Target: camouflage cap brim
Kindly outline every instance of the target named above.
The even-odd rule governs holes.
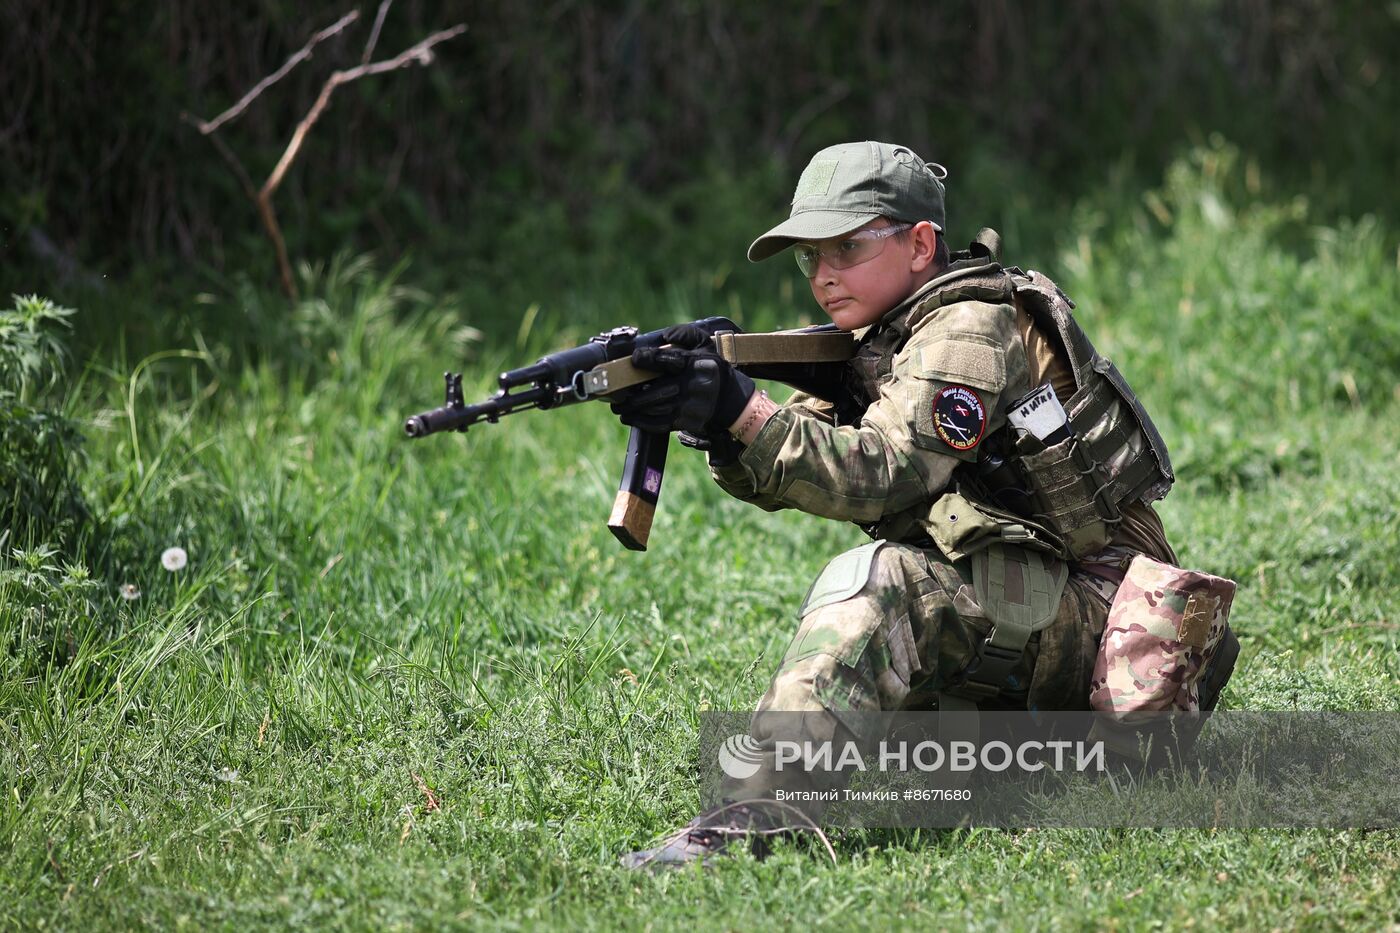
[[[747,256],[750,261],[757,262],[773,256],[795,242],[820,240],[847,234],[880,217],[879,213],[824,210],[808,210],[791,216],[755,240],[748,249]]]

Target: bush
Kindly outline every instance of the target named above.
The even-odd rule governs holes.
[[[77,480],[83,453],[83,439],[75,422],[62,411],[66,394],[61,384],[67,355],[64,339],[73,311],[36,296],[14,297],[14,308],[0,312],[0,526],[13,544],[61,539],[71,527],[89,516]]]
[[[42,545],[29,550],[15,548],[7,555],[0,556],[0,634],[0,677],[35,677],[49,665],[63,666],[77,654],[82,623],[99,618],[97,596],[100,586],[82,565],[58,561],[58,550],[51,546]]]

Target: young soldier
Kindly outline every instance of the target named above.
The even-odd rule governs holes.
[[[968,250],[950,254],[943,242],[945,170],[898,145],[860,141],[817,152],[798,181],[789,217],[750,245],[749,260],[760,261],[791,247],[815,299],[836,325],[860,338],[848,368],[849,398],[839,405],[799,393],[781,407],[717,355],[702,333],[676,327],[669,348],[636,351],[633,363],[665,375],[613,406],[624,422],[657,430],[680,430],[706,438],[713,478],[728,493],[767,510],[789,508],[862,525],[874,541],[834,558],[815,581],[800,611],[801,624],[759,706],[751,732],[772,764],[772,737],[762,726],[765,710],[802,711],[830,719],[829,734],[841,732],[846,711],[952,708],[1088,709],[1091,676],[1111,599],[1131,558],[1141,553],[1169,565],[1177,560],[1150,503],[1166,494],[1174,479],[1162,440],[1114,366],[1097,354],[1070,314],[1071,304],[1049,279],[999,264],[997,234],[985,229]],[[700,817],[652,850],[623,857],[633,867],[703,860],[773,815],[733,806]],[[732,795],[752,798],[771,766]],[[1069,412],[1046,425],[1041,409]]]

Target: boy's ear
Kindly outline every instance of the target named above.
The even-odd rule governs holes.
[[[911,272],[920,273],[926,270],[934,260],[938,232],[934,228],[930,221],[919,221],[910,232],[911,240],[914,247],[911,259]]]

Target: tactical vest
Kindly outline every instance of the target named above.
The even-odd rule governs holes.
[[[977,462],[957,470],[955,494],[972,502],[983,515],[979,541],[938,541],[939,516],[931,513],[925,523],[942,550],[955,558],[995,539],[1049,551],[1071,560],[1098,553],[1112,537],[1124,503],[1136,500],[1150,502],[1165,496],[1175,480],[1165,443],[1133,391],[1113,364],[1097,352],[1072,315],[1073,304],[1051,280],[1037,272],[999,266],[995,254],[1000,240],[993,231],[983,230],[969,251],[954,254],[955,261],[927,292],[920,293],[909,311],[894,314],[861,346],[851,363],[852,389],[872,399],[891,370],[893,358],[922,319],[946,306],[962,301],[1014,304],[1025,310],[1072,368],[1075,390],[1069,399],[1059,399],[1068,416],[1070,436],[1050,446],[1006,423],[982,441]],[[1002,408],[1031,388],[1020,371],[1022,386],[1010,379],[1001,399]],[[955,535],[971,535],[976,524],[964,521]]]
[[[1078,558],[1097,552],[1107,544],[1121,518],[1120,506],[1133,500],[1148,503],[1165,497],[1175,480],[1165,442],[1130,386],[1111,361],[1097,352],[1072,315],[1073,304],[1051,280],[1037,272],[1012,269],[1008,273],[1016,304],[1028,313],[1039,331],[1056,340],[1073,373],[1075,393],[1063,402],[1071,436],[1049,447],[1028,433],[1004,427],[999,443],[985,449],[977,465],[988,492],[1000,505],[1041,524],[1059,537],[1069,556]]]

